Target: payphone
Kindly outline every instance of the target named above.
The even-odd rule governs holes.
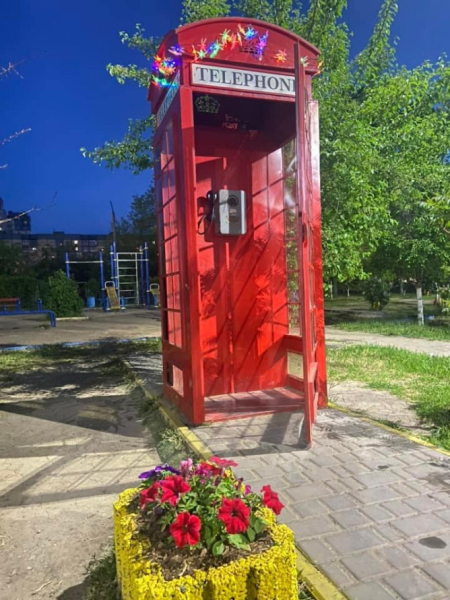
[[[242,235],[246,233],[245,193],[243,190],[225,190],[213,191],[208,192],[207,198],[211,206],[210,218],[214,219],[215,225],[215,231],[217,235]]]

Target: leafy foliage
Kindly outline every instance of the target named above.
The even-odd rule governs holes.
[[[67,278],[61,269],[49,278],[47,294],[45,300],[45,307],[54,311],[57,317],[65,317],[80,316],[83,306],[83,302],[78,293],[77,284],[72,280]]]
[[[363,293],[364,297],[370,304],[372,309],[382,310],[388,303],[390,298],[390,284],[384,281],[380,278],[375,277],[368,279],[365,283]]]
[[[193,22],[204,19],[221,17],[229,14],[230,10],[230,6],[228,0],[184,0],[183,5],[181,23],[184,24]]]

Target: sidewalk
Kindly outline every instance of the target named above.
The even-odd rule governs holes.
[[[150,435],[139,423],[136,407],[127,387],[118,377],[102,372],[102,359],[86,361],[54,363],[47,368],[16,373],[1,384],[0,395],[0,555],[0,600],[79,600],[83,598],[85,570],[92,557],[111,547],[113,530],[112,504],[122,490],[136,485],[139,473],[160,461]]]
[[[371,344],[383,346],[387,346],[404,349],[412,352],[429,354],[435,356],[450,356],[450,342],[442,341],[436,341],[418,338],[410,338],[399,336],[389,336],[364,332],[357,332],[341,330],[334,326],[326,328],[326,345],[331,348],[351,344]]]
[[[296,446],[300,413],[288,413],[215,424],[194,429],[195,433],[215,453],[238,461],[237,473],[256,490],[267,484],[280,493],[280,497],[286,506],[281,519],[293,529],[298,545],[351,600],[413,600],[425,598],[433,600],[450,598],[450,458],[440,453],[335,410],[324,410],[319,413],[313,448],[308,451],[299,451]]]

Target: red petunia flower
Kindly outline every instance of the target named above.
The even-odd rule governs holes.
[[[217,456],[213,456],[208,459],[209,461],[214,463],[219,466],[224,468],[231,467],[238,467],[238,465],[235,461],[231,460],[223,459]]]
[[[218,517],[225,525],[227,533],[231,534],[242,533],[248,530],[249,524],[250,508],[243,503],[241,499],[231,499],[223,498],[221,507],[218,512]]]
[[[276,515],[279,515],[284,506],[280,500],[278,494],[271,489],[270,484],[262,487],[262,492],[264,492],[263,500],[263,504],[267,507],[271,509]]]
[[[198,517],[187,512],[184,512],[179,514],[174,522],[170,526],[170,532],[178,549],[189,545],[193,546],[199,543],[200,539],[201,521]]]
[[[154,502],[158,499],[159,489],[160,491],[160,485],[158,481],[149,488],[143,490],[140,494],[140,507],[142,511],[147,504]]]
[[[190,491],[190,486],[184,480],[181,476],[170,476],[160,482],[160,484],[163,489],[163,493],[161,498],[161,502],[168,502],[174,506],[175,506],[181,494]]]

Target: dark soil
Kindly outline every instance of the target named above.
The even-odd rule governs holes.
[[[170,581],[183,576],[194,575],[195,570],[207,570],[213,567],[218,567],[251,555],[262,553],[273,546],[273,541],[268,532],[263,532],[250,546],[251,550],[247,552],[231,546],[225,548],[223,555],[214,557],[206,548],[195,549],[188,547],[181,549],[176,548],[168,531],[161,531],[160,526],[153,524],[147,520],[138,520],[139,537],[150,540],[150,546],[147,557],[150,562],[160,565],[165,580]]]

